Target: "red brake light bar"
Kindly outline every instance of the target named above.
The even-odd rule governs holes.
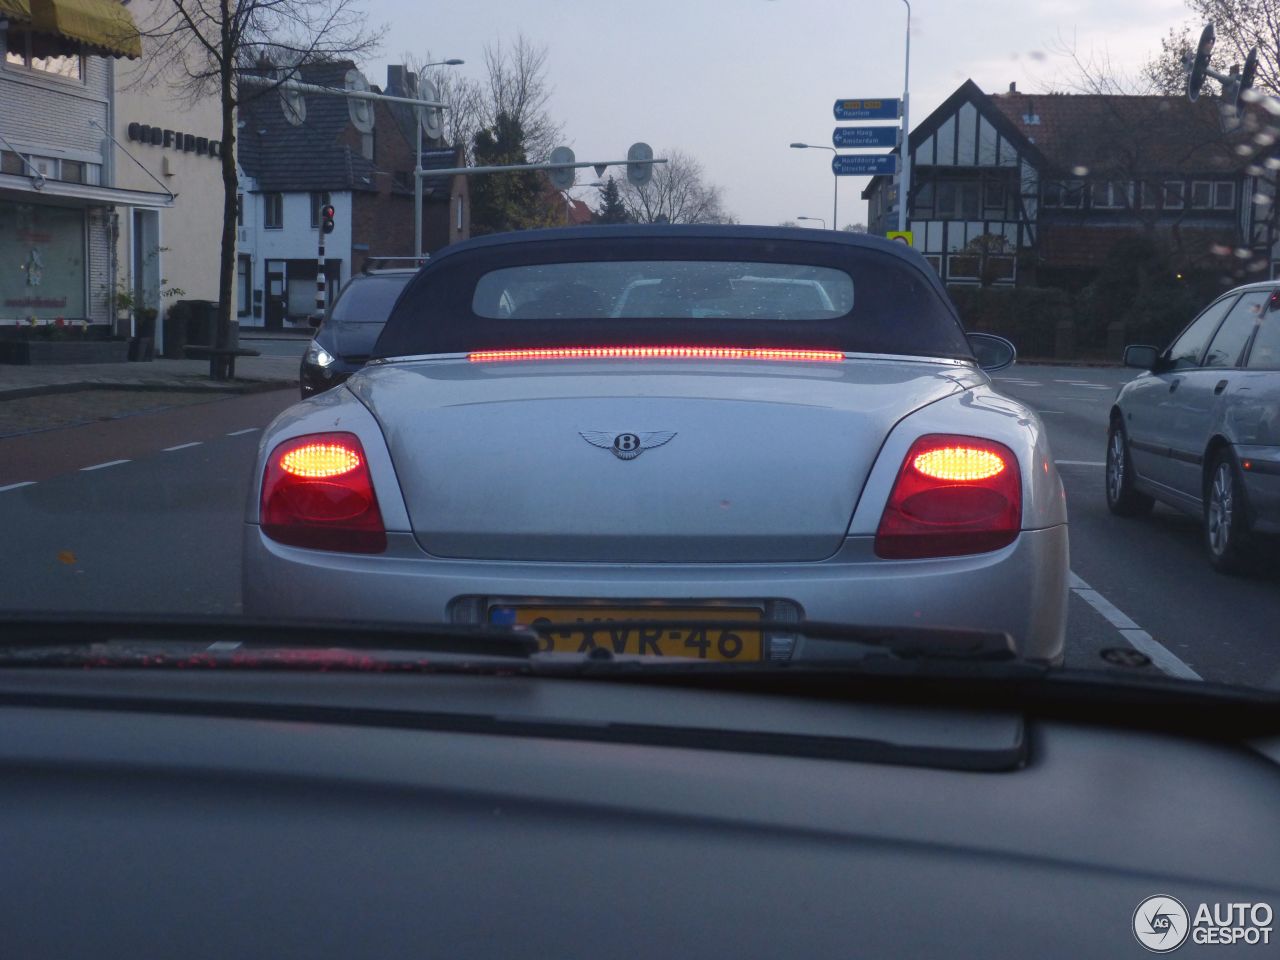
[[[474,351],[468,354],[469,362],[489,362],[543,360],[597,359],[648,359],[747,360],[817,362],[839,362],[845,359],[841,351],[775,348],[708,347],[696,346],[615,346],[611,347],[572,347]]]

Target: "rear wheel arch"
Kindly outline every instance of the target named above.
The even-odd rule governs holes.
[[[1202,479],[1201,488],[1202,500],[1206,499],[1209,486],[1212,481],[1213,466],[1219,453],[1225,450],[1232,461],[1238,463],[1233,446],[1230,441],[1220,435],[1214,435],[1206,446],[1201,465],[1202,469]]]

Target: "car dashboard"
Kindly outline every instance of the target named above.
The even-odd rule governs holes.
[[[275,673],[22,670],[0,674],[0,785],[4,954],[15,957],[471,957],[1140,955],[1131,926],[1136,905],[1155,893],[1208,901],[1280,900],[1279,765],[1246,743],[1098,726],[1009,709],[973,710],[519,676],[419,676]]]

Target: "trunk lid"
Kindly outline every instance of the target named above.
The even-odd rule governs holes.
[[[773,562],[822,560],[838,550],[881,444],[897,420],[976,381],[982,376],[969,368],[925,362],[855,359],[837,363],[594,361],[475,364],[462,360],[433,359],[368,367],[348,384],[378,419],[388,443],[415,536],[426,551],[439,557],[544,561],[647,562]]]

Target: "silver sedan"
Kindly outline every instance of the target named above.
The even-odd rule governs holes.
[[[1271,281],[1236,288],[1216,299],[1163,352],[1152,346],[1129,346],[1125,353],[1125,363],[1145,371],[1121,389],[1112,408],[1107,450],[1106,496],[1111,512],[1123,516],[1147,514],[1157,500],[1202,519],[1205,547],[1212,566],[1227,573],[1247,568],[1256,557],[1259,536],[1280,530],[1280,289]]]
[[[288,409],[263,433],[246,520],[244,596],[248,615],[424,622],[578,624],[546,638],[550,650],[608,645],[617,653],[743,660],[806,656],[805,644],[751,628],[757,621],[821,620],[863,625],[974,628],[1008,632],[1026,659],[1056,663],[1062,658],[1069,548],[1063,494],[1041,423],[1031,409],[994,391],[974,352],[994,367],[1013,361],[1003,342],[966,338],[942,286],[923,258],[898,244],[856,235],[755,227],[625,227],[530,232],[462,242],[434,258],[407,287],[376,346],[375,360],[341,387]],[[716,620],[714,630],[629,629],[627,620]]]

